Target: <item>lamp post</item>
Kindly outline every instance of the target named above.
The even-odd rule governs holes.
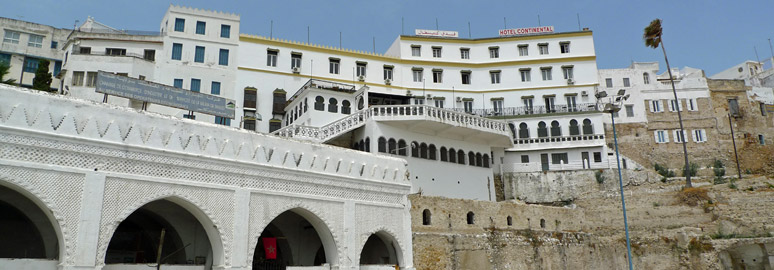
[[[622,181],[622,175],[620,161],[620,156],[618,147],[617,136],[615,125],[614,114],[620,111],[622,102],[628,99],[629,95],[625,93],[625,89],[620,89],[617,94],[609,97],[605,91],[602,91],[595,94],[598,102],[605,98],[608,101],[604,103],[603,112],[610,113],[612,122],[615,149],[616,153],[616,158],[619,180],[619,187],[623,212],[623,214],[627,251],[628,265],[630,270],[633,270],[630,241],[627,217],[625,200]]]

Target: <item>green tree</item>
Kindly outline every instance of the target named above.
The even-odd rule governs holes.
[[[48,67],[50,63],[49,61],[44,59],[40,59],[38,63],[38,67],[35,73],[35,76],[33,80],[33,89],[45,91],[51,91],[50,85],[52,81],[52,73],[50,73]]]
[[[16,79],[4,79],[5,76],[10,73],[10,65],[6,62],[4,62],[0,61],[0,83],[9,84],[14,84],[15,80]]]
[[[672,88],[675,102],[679,102],[676,91],[672,73],[663,42],[662,34],[661,19],[654,19],[644,30],[643,38],[646,46],[656,49],[660,46],[664,55],[668,73]],[[682,140],[682,144],[684,155],[684,160],[685,164],[684,169],[684,174],[686,178],[686,187],[692,187],[691,177],[687,150],[686,141],[688,136],[683,136]],[[687,135],[684,129],[680,108],[677,111],[681,134]]]

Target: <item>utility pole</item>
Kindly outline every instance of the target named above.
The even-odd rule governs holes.
[[[735,139],[733,125],[731,117],[731,115],[729,112],[728,116],[730,129],[731,131],[731,135],[734,151],[736,161],[736,165],[739,179],[742,179],[741,172],[738,155],[737,152],[737,148],[735,143]]]

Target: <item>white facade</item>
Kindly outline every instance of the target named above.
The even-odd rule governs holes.
[[[14,79],[16,84],[22,85],[26,87],[31,87],[33,82],[39,59],[45,59],[49,61],[49,70],[52,74],[53,78],[51,85],[51,89],[59,89],[60,85],[60,81],[57,77],[62,67],[62,63],[63,57],[62,48],[71,30],[65,29],[60,29],[49,26],[7,18],[0,18],[0,32],[3,36],[2,44],[0,42],[0,62],[7,62],[10,66],[9,74],[4,79]]]

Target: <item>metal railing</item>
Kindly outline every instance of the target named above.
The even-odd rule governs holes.
[[[102,56],[123,57],[131,57],[141,59],[147,61],[154,62],[155,60],[155,56],[154,59],[149,59],[147,58],[143,55],[135,53],[116,54],[100,53],[96,52],[84,53],[77,51],[73,51],[72,54],[75,55],[85,55]]]
[[[597,103],[581,103],[574,106],[566,105],[544,106],[532,106],[510,107],[505,107],[501,109],[477,109],[467,110],[460,108],[452,109],[455,111],[476,115],[484,117],[505,116],[537,115],[546,114],[562,113],[585,112],[593,112],[600,111],[597,107]]]
[[[312,140],[318,142],[323,142],[361,126],[370,119],[381,120],[404,120],[415,119],[418,117],[428,120],[442,122],[447,124],[481,130],[482,131],[496,133],[506,136],[512,136],[507,123],[500,122],[476,116],[445,109],[424,105],[382,105],[378,106],[372,106],[366,109],[358,111],[348,116],[318,128],[306,126],[290,125],[275,131],[273,134],[284,137],[291,137]]]
[[[520,138],[514,139],[514,145],[521,145],[539,143],[545,143],[566,142],[585,141],[600,140],[604,140],[605,136],[601,134],[589,134],[587,135],[581,135],[559,136],[546,137],[528,138]]]
[[[150,36],[158,36],[162,35],[162,32],[156,31],[131,30],[129,30],[107,29],[78,29],[74,32],[92,33],[99,34],[114,34],[127,35]]]

